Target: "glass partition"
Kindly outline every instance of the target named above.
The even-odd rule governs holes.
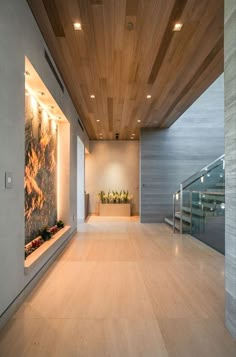
[[[225,248],[224,230],[225,216],[225,175],[224,166],[225,164],[224,155],[182,183],[180,192],[181,200],[181,204],[180,215],[181,219],[180,224],[180,231],[183,233],[188,233],[202,241],[220,252],[224,254]]]

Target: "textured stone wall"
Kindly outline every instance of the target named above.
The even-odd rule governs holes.
[[[172,217],[172,194],[179,189],[179,184],[204,166],[208,164],[224,153],[224,79],[222,75],[213,83],[191,107],[168,129],[141,129],[141,143],[140,147],[141,153],[141,221],[153,223],[158,222],[163,222],[165,217]]]
[[[232,335],[236,337],[236,0],[226,0],[225,3],[225,146],[226,164],[225,168],[226,172],[226,206],[225,217],[226,221],[225,230],[225,237],[226,241],[225,252],[225,278],[226,300],[226,324]]]
[[[48,115],[45,111],[41,109],[34,97],[26,95],[25,100],[25,239],[27,243],[37,237],[42,229],[47,226],[53,226],[57,219],[57,125],[55,121],[49,119]]]

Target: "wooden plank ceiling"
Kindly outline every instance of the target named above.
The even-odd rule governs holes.
[[[133,133],[138,140],[140,127],[169,127],[223,71],[223,26],[224,0],[32,0],[28,0],[29,4],[82,121],[91,139],[99,139],[100,135],[105,139],[114,139],[118,132],[120,139],[130,139]],[[182,31],[172,32],[175,22],[183,23]],[[82,24],[82,31],[75,31],[73,25],[76,21]],[[96,98],[90,98],[93,93]],[[148,100],[147,95],[152,95]]]

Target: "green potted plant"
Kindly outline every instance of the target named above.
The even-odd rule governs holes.
[[[62,228],[64,228],[64,222],[61,220],[60,220],[56,222],[57,227],[61,229]]]
[[[44,241],[48,241],[52,236],[52,234],[49,229],[48,227],[44,227],[39,233],[42,238]]]

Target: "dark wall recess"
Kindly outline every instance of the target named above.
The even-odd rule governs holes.
[[[46,50],[44,52],[45,58],[53,74],[61,89],[64,94],[64,87],[61,81],[53,64],[51,60],[49,55]]]

